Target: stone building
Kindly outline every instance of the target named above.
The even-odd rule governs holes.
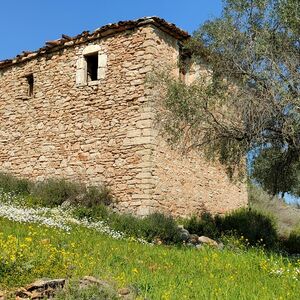
[[[18,176],[40,180],[51,177],[62,177],[79,180],[91,185],[104,183],[109,186],[119,202],[118,209],[143,215],[155,210],[167,212],[177,215],[186,215],[206,210],[216,213],[223,213],[247,204],[247,195],[245,186],[231,183],[220,165],[209,164],[201,156],[191,154],[185,157],[170,148],[156,129],[155,106],[151,100],[152,87],[145,83],[147,76],[158,66],[176,63],[179,59],[181,42],[188,38],[188,34],[175,26],[157,17],[150,17],[132,21],[127,21],[106,25],[92,32],[83,32],[75,37],[63,35],[61,39],[47,42],[45,46],[34,52],[24,52],[13,59],[0,62],[0,170],[10,172]]]

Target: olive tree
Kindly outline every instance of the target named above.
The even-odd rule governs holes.
[[[300,147],[300,2],[296,0],[225,0],[221,17],[208,21],[201,26],[184,46],[185,53],[190,53],[194,62],[201,64],[205,63],[210,71],[207,80],[204,76],[188,85],[169,76],[161,76],[162,113],[161,121],[170,141],[185,150],[192,149],[201,149],[209,158],[218,159],[227,167],[229,175],[235,174],[235,170],[245,170],[245,158],[250,151],[255,151],[265,163],[274,156],[274,151],[265,149],[276,149],[276,167],[280,170],[274,174],[274,166],[269,168],[261,168],[260,172],[272,173],[275,186],[268,189],[274,192],[292,190],[292,187],[287,188],[288,183],[280,184],[288,172],[299,165]],[[288,177],[293,177],[297,172],[293,171]],[[293,186],[293,180],[289,181]]]

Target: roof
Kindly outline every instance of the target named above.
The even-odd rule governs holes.
[[[13,58],[0,61],[0,69],[2,69],[18,63],[32,59],[38,56],[75,45],[83,43],[100,38],[112,35],[116,33],[144,26],[150,24],[154,25],[175,38],[181,41],[186,40],[189,36],[189,34],[176,26],[175,24],[167,22],[163,19],[153,16],[155,17],[146,17],[135,20],[121,21],[117,23],[109,24],[101,27],[92,32],[84,31],[80,34],[74,37],[71,37],[63,34],[61,38],[56,40],[51,41],[47,41],[43,47],[35,51],[24,51],[20,54]]]

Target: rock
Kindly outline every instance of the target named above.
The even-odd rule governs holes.
[[[159,237],[155,237],[153,241],[153,244],[158,245],[164,244],[163,243],[163,242]]]
[[[189,241],[188,239],[189,243],[190,243],[194,245],[197,245],[199,242],[199,236],[195,234],[190,234]]]
[[[132,300],[136,299],[136,295],[137,296],[135,292],[129,288],[121,288],[123,289],[119,289],[118,293],[120,298],[124,300]]]
[[[203,245],[202,244],[199,244],[195,245],[195,248],[199,250],[202,250],[203,249]]]
[[[92,276],[85,276],[80,280],[79,285],[80,288],[84,288],[94,284],[102,287],[112,289],[111,284],[110,284],[106,281],[98,279]]]
[[[5,293],[1,291],[0,292],[0,300],[5,300]]]
[[[184,241],[184,242],[188,241],[190,237],[190,233],[181,225],[179,225],[178,228],[179,228],[179,232],[180,240]]]
[[[218,248],[219,250],[223,250],[224,248],[224,244],[222,242],[218,244]]]
[[[205,244],[211,246],[219,248],[218,247],[218,243],[216,241],[205,236],[202,236],[198,238],[198,242],[201,244]]]
[[[18,300],[25,299],[47,299],[53,297],[54,294],[56,289],[60,289],[64,287],[65,283],[65,279],[61,279],[45,280],[40,279],[29,285],[25,288],[21,288],[16,291],[16,299],[20,299]]]
[[[53,290],[51,290],[47,289],[47,290],[41,292],[33,291],[31,294],[30,299],[45,299],[45,295],[47,298],[53,296],[51,295],[55,295],[54,294]]]
[[[52,280],[38,280],[31,284],[26,287],[26,290],[30,292],[33,291],[37,291],[39,292],[47,290],[49,288],[53,289],[62,288],[65,284],[66,279],[54,279]]]
[[[65,200],[61,205],[62,208],[67,208],[72,206],[72,204],[70,200]]]
[[[29,293],[25,288],[21,288],[17,290],[16,293],[16,297],[19,297],[21,299],[29,299],[31,295],[30,291]]]
[[[131,293],[130,289],[126,288],[121,288],[123,289],[119,289],[118,293],[122,296],[127,295]]]

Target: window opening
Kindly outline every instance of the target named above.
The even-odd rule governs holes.
[[[34,78],[33,74],[30,74],[26,76],[28,87],[28,96],[31,97],[33,96],[34,88]]]
[[[85,57],[87,65],[87,81],[94,81],[98,80],[98,53],[92,53],[94,54],[86,55]]]

